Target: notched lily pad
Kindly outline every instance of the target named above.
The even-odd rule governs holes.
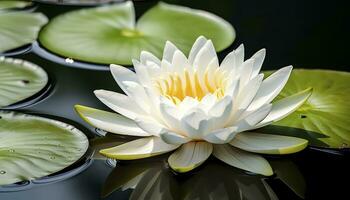
[[[12,112],[8,112],[0,111],[0,185],[5,185],[15,183],[20,181],[36,179],[55,173],[73,164],[83,156],[87,150],[89,145],[87,137],[80,131],[72,126],[55,120],[29,115]]]
[[[84,9],[67,13],[54,18],[41,32],[39,38],[42,45],[49,50],[62,56],[83,61],[102,64],[112,64],[110,63],[130,65],[133,58],[138,58],[142,50],[150,51],[159,57],[162,55],[164,45],[166,40],[173,41],[183,52],[188,52],[196,38],[201,35],[205,36],[213,40],[217,50],[222,50],[230,45],[236,36],[233,28],[228,22],[217,16],[207,12],[163,3],[159,3],[144,14],[136,24],[133,4],[130,0],[126,2],[118,4],[112,6]]]
[[[8,0],[4,0],[0,1],[0,12],[2,12],[7,9],[19,9],[27,7],[32,5],[33,4],[29,1],[24,1]]]
[[[282,98],[291,95],[308,87],[313,87],[313,92],[311,96],[304,105],[300,107],[297,111],[293,113],[284,119],[262,129],[263,132],[274,134],[291,135],[301,137],[308,139],[311,146],[317,147],[340,148],[350,148],[350,90],[349,84],[350,82],[350,73],[327,70],[310,70],[299,69],[293,70],[292,74],[285,87],[276,99]]]
[[[43,89],[47,85],[48,81],[48,76],[46,72],[40,67],[32,63],[19,59],[14,59],[10,58],[0,57],[0,108],[6,106],[16,103],[30,97]]]
[[[0,12],[0,53],[24,46],[31,43],[36,40],[39,32],[42,26],[47,23],[48,20],[47,17],[40,13],[15,12]]]

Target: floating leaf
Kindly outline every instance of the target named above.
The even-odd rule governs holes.
[[[29,1],[23,1],[7,0],[2,0],[4,1],[0,1],[0,12],[2,12],[2,10],[9,9],[17,9],[24,8],[31,5],[32,3]]]
[[[222,50],[227,47],[233,42],[235,35],[233,27],[227,22],[221,18],[205,11],[196,10],[184,7],[160,3],[145,13],[135,25],[135,15],[133,5],[131,1],[127,1],[113,6],[84,9],[67,13],[54,18],[41,32],[39,38],[42,45],[51,51],[63,56],[79,60],[103,64],[131,64],[131,59],[139,57],[141,51],[144,50],[151,52],[160,58],[166,40],[173,41],[183,52],[188,52],[196,38],[201,35],[205,36],[213,40],[217,50]]]
[[[48,19],[43,14],[39,13],[15,12],[0,12],[0,53],[3,52],[20,47],[24,45],[29,44],[35,41],[42,26],[47,23]]]
[[[33,0],[35,1],[43,3],[64,4],[62,5],[90,5],[101,4],[105,3],[118,2],[123,1],[121,0]]]
[[[279,121],[270,126],[266,127],[260,130],[267,133],[296,136],[308,139],[311,146],[337,148],[346,148],[350,147],[350,114],[350,89],[349,85],[350,81],[350,73],[327,70],[308,70],[299,69],[293,70],[292,74],[287,84],[276,100],[292,95],[309,87],[313,87],[313,93],[304,105],[301,106],[298,110],[282,120]]]
[[[48,81],[48,77],[46,72],[40,67],[32,63],[23,60],[17,59],[8,58],[0,57],[0,107],[7,106],[15,103],[25,99],[35,94],[41,90],[45,87]]]
[[[70,125],[57,121],[41,117],[11,112],[0,111],[0,185],[12,184],[21,181],[35,179],[46,176],[59,171],[71,165],[84,155],[88,147],[88,140],[82,132]]]

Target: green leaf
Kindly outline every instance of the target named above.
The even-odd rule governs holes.
[[[29,44],[35,41],[42,26],[47,23],[48,19],[43,14],[39,13],[15,12],[0,12],[0,53],[3,52],[20,47],[24,45]]]
[[[82,132],[70,125],[57,121],[41,117],[11,112],[0,111],[0,185],[12,184],[21,181],[35,179],[49,175],[59,171],[71,165],[84,155],[89,145],[88,140]]]
[[[0,107],[7,106],[15,103],[30,97],[38,92],[43,89],[46,85],[48,81],[48,77],[46,72],[40,67],[36,65],[23,60],[17,59],[8,58],[0,57]]]
[[[313,92],[307,101],[296,111],[285,118],[261,129],[259,132],[300,137],[309,140],[309,144],[315,147],[348,148],[350,145],[350,115],[350,89],[349,85],[350,81],[350,73],[327,70],[310,70],[298,69],[293,71],[287,84],[280,94],[275,100],[277,101],[280,99],[301,91],[308,87],[313,87]],[[269,75],[271,72],[267,72]]]
[[[151,52],[157,56],[161,57],[166,40],[174,42],[183,52],[188,52],[197,37],[201,35],[213,40],[214,44],[218,50],[222,50],[230,45],[236,36],[233,27],[227,22],[219,17],[204,11],[195,10],[189,8],[160,3],[145,13],[136,24],[133,3],[130,1],[107,7],[101,7],[89,9],[84,9],[67,13],[54,18],[41,32],[39,38],[42,45],[51,51],[63,56],[79,60],[97,63],[108,64],[112,63],[130,65],[133,58],[139,58],[141,51],[144,50]]]
[[[23,1],[7,0],[2,0],[4,1],[0,1],[0,12],[1,12],[6,9],[17,9],[24,8],[31,5],[32,3],[29,1]]]

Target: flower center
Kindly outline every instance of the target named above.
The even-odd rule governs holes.
[[[180,73],[174,72],[170,73],[163,77],[159,78],[155,81],[155,85],[159,90],[162,95],[174,102],[174,104],[180,104],[185,97],[191,97],[196,99],[200,101],[204,97],[208,94],[212,94],[216,96],[218,100],[225,96],[225,88],[227,80],[224,76],[225,73],[223,73],[219,70],[206,70],[204,74],[200,74],[196,71],[191,73],[186,69],[184,69],[183,73],[179,74]]]

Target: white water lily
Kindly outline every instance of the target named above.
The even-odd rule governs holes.
[[[144,137],[112,148],[101,150],[100,153],[108,157],[121,160],[139,159],[158,155],[177,150],[171,154],[168,160],[170,167],[177,172],[187,172],[200,165],[211,155],[232,166],[255,173],[266,175],[273,175],[272,170],[268,162],[261,156],[254,153],[271,154],[287,154],[296,152],[306,148],[307,140],[292,137],[264,134],[250,131],[270,124],[287,116],[303,104],[311,94],[311,88],[275,102],[271,103],[284,87],[291,73],[292,65],[282,68],[263,80],[264,75],[260,71],[265,55],[265,49],[260,50],[249,59],[244,61],[244,49],[243,44],[227,55],[220,65],[212,41],[200,36],[194,44],[187,58],[171,41],[166,43],[162,61],[148,52],[141,52],[140,61],[132,60],[136,73],[124,67],[116,65],[111,65],[110,70],[117,83],[126,95],[104,90],[96,90],[95,94],[104,104],[119,114],[94,109],[83,106],[77,105],[76,109],[83,119],[94,126],[109,132],[124,135]]]

